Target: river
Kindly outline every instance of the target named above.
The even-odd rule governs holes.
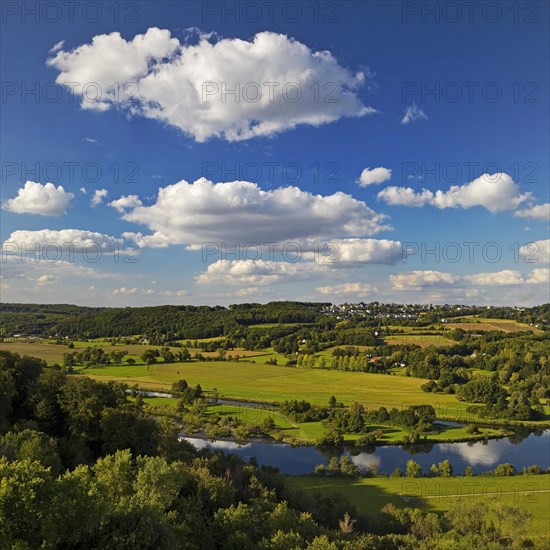
[[[470,464],[475,474],[490,470],[500,463],[512,463],[518,471],[525,467],[537,464],[544,469],[550,467],[550,430],[538,431],[519,431],[513,436],[486,441],[453,443],[419,444],[412,446],[382,446],[359,452],[354,448],[343,448],[295,447],[285,444],[258,442],[252,442],[240,445],[231,441],[207,440],[195,437],[184,437],[198,449],[206,448],[235,454],[248,461],[254,456],[259,464],[276,467],[284,474],[297,475],[311,473],[318,464],[327,464],[331,456],[350,455],[357,466],[364,467],[375,465],[379,474],[390,474],[397,467],[405,470],[407,460],[413,459],[427,472],[431,465],[448,458],[456,475],[463,475],[466,466]]]

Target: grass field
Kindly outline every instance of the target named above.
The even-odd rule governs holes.
[[[387,336],[383,338],[384,342],[391,345],[417,345],[423,348],[431,346],[446,346],[455,344],[456,342],[447,338],[440,334],[427,334],[411,333],[409,334],[399,334]]]
[[[267,418],[271,417],[275,421],[275,426],[284,432],[287,436],[309,443],[315,443],[327,432],[320,421],[314,422],[295,423],[275,410],[271,409],[260,409],[236,405],[220,404],[208,406],[208,414],[218,413],[224,416],[232,416],[244,422],[260,424]],[[447,441],[451,439],[458,439],[463,440],[470,439],[474,440],[479,439],[479,435],[468,434],[465,427],[458,427],[436,426],[436,431],[430,434],[428,440],[433,441]],[[369,431],[383,430],[383,436],[377,441],[388,444],[401,442],[408,432],[402,428],[386,425],[369,425]],[[175,414],[175,410],[178,400],[173,398],[153,397],[145,397],[143,400],[146,405],[165,408],[167,414]],[[495,428],[484,427],[480,429],[481,435],[489,437],[499,435],[499,430]],[[361,434],[343,434],[345,444],[352,444]]]
[[[544,331],[524,323],[519,323],[513,320],[490,318],[485,318],[472,315],[473,316],[467,316],[454,318],[452,322],[447,323],[441,326],[448,329],[461,328],[466,331],[470,330],[475,331],[493,331],[497,330],[510,333],[530,330],[538,334]]]
[[[125,350],[128,354],[124,359],[129,357],[135,359],[137,364],[141,362],[140,356],[148,349],[160,349],[161,346],[150,346],[143,344],[132,344],[128,345],[118,344],[114,346],[103,340],[94,340],[90,341],[73,341],[74,349],[70,349],[67,345],[63,345],[45,342],[9,341],[0,343],[0,349],[17,353],[21,355],[29,355],[43,359],[49,364],[57,363],[62,364],[64,353],[84,351],[87,347],[100,348],[106,353],[116,350],[118,351]],[[174,352],[181,348],[169,348]]]
[[[82,370],[82,374],[101,380],[116,380],[138,385],[142,388],[161,391],[169,390],[173,382],[183,378],[193,385],[200,383],[203,389],[209,391],[216,388],[223,396],[270,402],[278,402],[291,399],[305,399],[311,402],[325,404],[333,394],[346,405],[358,400],[370,408],[382,406],[391,407],[400,407],[430,402],[442,416],[453,417],[464,415],[466,404],[458,401],[455,396],[448,394],[427,394],[419,388],[426,380],[419,378],[329,370],[292,368],[277,366],[236,362],[213,362],[201,362],[153,365],[149,368],[140,365],[99,367]]]
[[[314,476],[305,476],[293,477],[292,481],[301,484],[308,492],[331,493],[343,493],[354,504],[361,515],[377,515],[379,511],[386,503],[390,502],[399,507],[419,507],[426,511],[443,513],[460,501],[474,502],[483,501],[490,503],[500,502],[521,506],[534,515],[529,532],[532,537],[548,535],[548,523],[550,516],[550,475],[522,475],[511,477],[485,477],[481,476],[442,478],[389,478],[381,477],[356,479],[344,478],[326,478]]]

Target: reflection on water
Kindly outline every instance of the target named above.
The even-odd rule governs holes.
[[[242,445],[229,441],[211,441],[190,437],[184,437],[198,449],[205,448],[233,453],[247,461],[254,456],[258,463],[279,468],[283,474],[303,474],[311,472],[319,464],[327,464],[331,456],[349,455],[357,466],[365,468],[375,466],[379,473],[389,474],[397,467],[405,470],[407,460],[414,459],[426,471],[433,465],[445,459],[450,461],[456,474],[463,474],[466,465],[471,465],[475,473],[486,471],[503,462],[511,463],[519,470],[530,465],[537,464],[544,468],[550,467],[550,430],[531,432],[524,431],[513,437],[470,443],[454,443],[426,444],[411,446],[393,446],[373,447],[360,451],[355,448],[346,449],[307,447],[294,447],[287,445],[254,442]]]

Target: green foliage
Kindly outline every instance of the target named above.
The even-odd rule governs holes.
[[[408,460],[406,464],[406,476],[409,477],[420,477],[422,474],[422,468],[419,464],[412,460]]]

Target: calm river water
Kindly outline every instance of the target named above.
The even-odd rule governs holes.
[[[331,456],[350,455],[356,465],[366,467],[375,464],[380,474],[390,474],[397,466],[405,470],[407,460],[412,459],[421,465],[426,472],[432,464],[447,459],[451,462],[455,474],[462,475],[466,466],[470,464],[476,474],[492,469],[500,463],[511,463],[519,470],[530,465],[537,464],[544,468],[550,467],[550,430],[535,432],[519,432],[513,436],[484,442],[423,444],[405,447],[395,446],[385,446],[372,448],[369,452],[360,452],[353,448],[342,449],[310,447],[294,447],[283,444],[254,442],[241,445],[230,441],[208,440],[192,437],[183,438],[199,449],[207,448],[235,454],[247,461],[254,456],[259,464],[277,467],[282,473],[296,475],[310,473],[319,464],[326,464]]]

